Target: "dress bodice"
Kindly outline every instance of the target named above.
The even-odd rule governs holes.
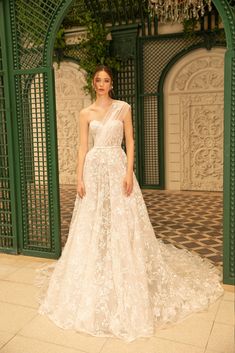
[[[107,123],[109,127],[105,129],[105,133],[103,134],[102,139],[96,139],[96,138],[99,132],[100,134],[100,129],[104,128],[102,121],[94,120],[92,120],[89,125],[90,133],[93,139],[94,143],[94,147],[102,146],[106,147],[117,146],[121,146],[121,145],[123,138],[123,122],[120,120],[112,120]]]

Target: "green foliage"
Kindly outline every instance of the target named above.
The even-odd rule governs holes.
[[[186,19],[183,22],[183,30],[186,37],[195,37],[196,35],[195,33],[197,25],[198,25],[199,22],[200,21],[194,18],[189,18],[191,19]]]
[[[79,62],[80,68],[86,72],[86,78],[87,84],[84,88],[85,92],[90,94],[93,98],[94,94],[92,87],[92,75],[97,65],[101,65],[100,64],[109,66],[113,71],[118,71],[120,66],[119,60],[110,54],[110,42],[107,38],[109,34],[109,30],[100,22],[94,19],[89,11],[80,13],[76,12],[76,22],[80,27],[84,27],[87,33],[86,39],[83,39],[79,44],[79,50],[81,54]],[[66,47],[65,38],[65,29],[62,24],[60,29],[57,34],[54,48],[56,57],[58,62],[62,59],[64,55],[63,52]]]
[[[55,40],[54,47],[54,52],[56,59],[59,65],[59,63],[63,57],[63,51],[66,47],[65,36],[65,29],[62,24],[58,32],[57,33]]]
[[[120,65],[118,59],[110,55],[110,42],[107,38],[109,31],[102,24],[98,22],[93,18],[89,12],[81,19],[83,25],[87,28],[87,38],[83,40],[80,44],[80,48],[83,53],[80,60],[79,64],[82,69],[86,71],[87,79],[87,84],[84,89],[93,96],[92,83],[92,76],[97,65],[101,65],[100,64],[109,66],[113,70],[119,70]]]
[[[66,47],[65,38],[65,30],[63,26],[62,25],[57,33],[54,45],[54,48],[55,50],[60,49],[64,49]]]

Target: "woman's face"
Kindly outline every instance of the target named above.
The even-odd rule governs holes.
[[[93,80],[94,89],[95,89],[97,95],[99,95],[103,96],[108,95],[110,90],[112,86],[112,81],[109,75],[104,71],[101,71],[97,72]]]

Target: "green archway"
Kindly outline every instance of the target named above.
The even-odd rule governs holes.
[[[224,172],[224,212],[223,223],[224,245],[223,243],[224,251],[223,253],[224,283],[234,284],[235,272],[235,221],[235,13],[234,2],[222,0],[213,0],[214,3],[220,14],[224,24],[227,43],[227,50],[225,56],[225,76],[224,109]],[[233,3],[233,8],[229,6]]]
[[[32,1],[26,5],[24,0],[0,0],[0,56],[1,102],[0,111],[1,115],[0,168],[0,177],[1,197],[0,204],[1,228],[0,249],[5,252],[29,254],[34,256],[59,257],[61,249],[58,235],[60,230],[58,170],[55,107],[55,98],[52,62],[52,51],[56,33],[73,0],[48,0]],[[225,28],[227,43],[227,49],[225,61],[225,107],[224,184],[224,283],[234,283],[235,207],[235,18],[233,1],[225,0],[213,0],[222,18]]]

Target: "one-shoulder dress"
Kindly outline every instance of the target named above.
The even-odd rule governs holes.
[[[123,120],[131,106],[126,102],[114,100],[102,121],[91,120],[89,128],[95,144],[86,155],[83,172],[86,194],[83,198],[76,197],[68,238],[59,260],[55,262],[50,274],[48,269],[41,269],[41,275],[45,274],[43,294],[40,303],[39,312],[46,315],[59,327],[88,333],[95,336],[114,336],[130,342],[138,337],[152,336],[156,330],[178,322],[194,312],[205,310],[223,294],[220,271],[209,262],[197,255],[164,243],[155,236],[135,174],[133,190],[130,196],[123,194],[123,179],[126,173],[127,157],[121,146],[123,138]]]

